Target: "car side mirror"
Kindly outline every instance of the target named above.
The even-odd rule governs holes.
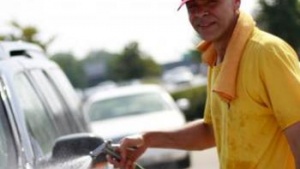
[[[85,156],[89,156],[91,151],[95,150],[98,146],[104,143],[104,140],[100,137],[92,135],[94,134],[88,133],[79,133],[77,134],[73,134],[65,136],[59,137],[56,141],[54,146],[52,150],[52,155],[51,159],[54,160],[70,159],[76,157]],[[95,159],[93,159],[93,163],[106,162],[106,158],[104,154],[103,156],[99,156]]]
[[[185,98],[181,98],[181,99],[176,100],[176,104],[181,111],[185,111],[189,109],[190,107],[190,101],[189,100]]]

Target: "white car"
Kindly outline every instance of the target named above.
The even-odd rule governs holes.
[[[131,86],[121,87],[104,91],[100,91],[90,96],[84,106],[84,112],[88,121],[90,121],[92,132],[106,139],[110,139],[114,142],[118,142],[125,136],[140,133],[145,131],[162,130],[167,130],[177,128],[185,124],[186,122],[183,114],[179,109],[170,95],[170,94],[160,87],[156,85],[135,85]],[[159,169],[160,168],[181,169],[188,168],[190,165],[189,151],[170,149],[149,149],[137,162],[148,169],[153,168]]]
[[[191,84],[194,78],[194,76],[192,72],[189,68],[183,66],[179,66],[179,67],[174,68],[165,72],[162,78],[164,82],[173,84],[178,85],[187,85]]]

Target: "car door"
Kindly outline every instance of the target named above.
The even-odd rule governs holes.
[[[75,133],[82,132],[88,132],[88,124],[83,121],[82,114],[80,111],[80,106],[81,102],[75,92],[69,81],[65,76],[65,75],[54,62],[46,59],[37,59],[33,60],[27,59],[23,59],[19,62],[25,67],[27,74],[35,88],[41,96],[43,101],[48,105],[48,107],[54,116],[57,123],[64,135],[65,134]]]
[[[13,59],[8,59],[4,60],[0,60],[0,84],[1,100],[3,104],[3,108],[5,112],[5,116],[1,116],[7,118],[7,123],[11,129],[7,129],[11,134],[13,138],[9,145],[14,146],[17,156],[17,162],[14,163],[18,166],[12,168],[20,169],[24,168],[29,169],[33,167],[36,159],[32,145],[33,145],[30,138],[30,134],[26,125],[25,117],[23,109],[21,105],[21,100],[16,89],[19,87],[15,84],[19,82],[14,80],[15,75],[25,70],[23,67]],[[2,121],[5,118],[1,118]],[[13,155],[10,157],[13,159]]]
[[[75,122],[72,124],[76,125],[80,132],[89,132],[90,130],[89,125],[85,119],[82,112],[82,102],[67,77],[60,68],[56,67],[50,67],[52,68],[47,68],[45,72],[49,79],[53,84],[58,91],[68,109],[68,110],[71,115],[72,119]]]
[[[18,157],[16,145],[16,141],[14,138],[12,130],[12,125],[9,120],[7,112],[4,105],[4,99],[6,98],[6,94],[5,94],[1,79],[0,80],[0,169],[17,169],[18,167]]]
[[[42,100],[45,101],[51,112],[54,118],[56,124],[59,129],[60,134],[63,135],[74,133],[78,131],[78,130],[75,125],[72,124],[72,118],[70,113],[68,113],[68,110],[61,97],[55,87],[49,80],[44,71],[40,69],[32,69],[28,71],[30,72],[29,73],[32,78],[31,80],[33,81],[34,85],[40,93]]]
[[[30,138],[31,142],[36,158],[42,157],[43,154],[49,154],[54,144],[56,138],[58,138],[61,134],[57,125],[56,125],[54,117],[51,115],[43,102],[28,78],[24,73],[20,72],[14,76],[14,83],[16,91],[19,101],[21,107],[24,113],[25,121],[27,129],[30,134]]]

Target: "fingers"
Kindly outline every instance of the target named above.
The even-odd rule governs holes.
[[[130,154],[130,158],[134,163],[136,159],[137,159],[140,154],[136,154],[136,150],[144,144],[144,142],[141,136],[142,135],[133,135],[135,136],[131,136],[123,138],[120,142],[120,146],[119,149],[122,159],[121,158],[121,163],[122,165],[126,165],[126,161],[124,161],[128,159],[128,154]],[[134,150],[131,149],[133,148]]]
[[[129,159],[125,160],[124,164],[122,165],[117,159],[110,157],[112,156],[107,155],[106,157],[108,162],[110,163],[115,167],[113,168],[126,169],[134,169],[135,165],[133,160]]]
[[[121,158],[120,162],[122,166],[126,166],[125,165],[127,158],[127,154],[126,147],[123,146],[122,148],[121,145],[118,149],[118,151],[120,151]]]
[[[134,169],[134,163],[130,160],[128,160],[126,164],[126,168],[124,169]]]
[[[113,165],[115,169],[116,168],[122,167],[121,166],[120,162],[116,159],[110,156],[111,155],[106,155],[106,157],[107,161]]]
[[[144,144],[144,140],[142,136],[143,135],[138,134],[136,135],[134,135],[126,137],[121,140],[121,146],[122,144],[126,145],[126,143],[128,147],[139,147],[143,145]]]
[[[127,169],[131,169],[130,168],[135,161],[136,161],[137,157],[135,150],[131,150],[127,148],[126,150],[124,147],[123,151],[122,151],[121,147],[119,150],[121,155],[120,165],[123,166],[127,166],[126,169],[129,168]]]
[[[108,162],[114,165],[114,167],[120,168],[123,169],[134,169],[135,165],[135,161],[145,152],[146,148],[145,144],[144,146],[144,141],[142,136],[140,135],[136,135],[134,136],[126,137],[121,140],[120,142],[120,146],[118,147],[116,147],[115,151],[119,152],[121,157],[120,161],[113,158],[110,156],[107,157]]]

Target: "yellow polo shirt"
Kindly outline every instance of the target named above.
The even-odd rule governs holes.
[[[285,136],[283,130],[298,121],[300,121],[300,68],[297,56],[293,49],[282,40],[274,36],[255,28],[253,33],[247,44],[241,59],[237,78],[236,91],[237,98],[229,103],[224,102],[217,93],[211,91],[222,64],[215,66],[209,68],[208,79],[208,94],[205,111],[204,121],[213,126],[221,169],[295,169],[294,159]]]

